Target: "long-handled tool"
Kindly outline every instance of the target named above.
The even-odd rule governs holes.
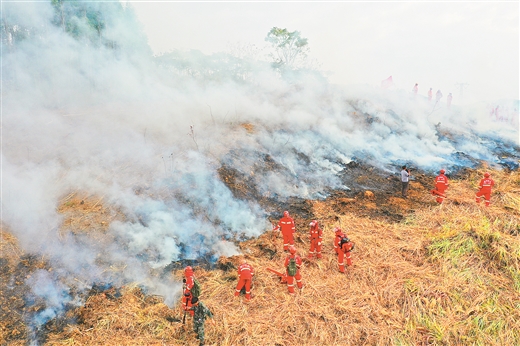
[[[435,190],[431,190],[431,194],[433,195],[437,195],[444,198],[446,198],[448,197],[437,190],[433,189]]]
[[[190,297],[189,296],[185,296],[186,300],[186,302],[184,310],[184,314],[182,323],[185,324],[187,310]],[[183,295],[186,289],[186,279],[183,279]]]
[[[280,279],[280,283],[286,283],[287,281],[287,275],[270,268],[265,268],[269,271],[277,275]]]

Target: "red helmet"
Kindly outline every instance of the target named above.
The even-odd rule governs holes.
[[[440,172],[440,174],[445,174],[445,170],[443,169],[441,169]]]
[[[343,231],[338,227],[337,226],[334,230],[335,233],[338,233]]]
[[[318,224],[317,220],[312,220],[310,224],[308,225],[312,227],[317,227],[318,225]]]
[[[489,176],[490,178],[490,173],[488,172],[487,171],[484,175],[484,177],[488,178]]]
[[[284,217],[289,217],[289,212],[288,211],[284,211],[283,214]]]
[[[296,248],[293,246],[289,246],[289,251],[291,254],[295,254],[296,252]]]
[[[193,274],[193,270],[191,266],[187,266],[184,271],[185,275],[189,275]]]

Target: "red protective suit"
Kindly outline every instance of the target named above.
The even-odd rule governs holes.
[[[337,255],[338,253],[339,255],[339,242],[342,237],[346,236],[346,234],[342,232],[342,230],[338,227],[336,227],[334,231],[335,231],[334,245],[334,249]]]
[[[294,279],[296,279],[297,287],[301,289],[303,286],[301,279],[300,268],[302,264],[302,262],[301,258],[297,255],[296,256],[296,251],[293,246],[292,247],[291,245],[290,250],[291,253],[287,256],[285,260],[284,265],[286,268],[287,285],[289,293],[295,293],[294,286]],[[287,267],[288,268],[291,258],[294,258],[296,265],[297,269],[296,273],[294,277],[289,275],[288,271]]]
[[[480,181],[480,185],[479,183],[480,188],[479,192],[476,193],[476,202],[480,204],[480,198],[483,196],[485,199],[485,205],[488,206],[490,205],[491,188],[494,186],[494,180],[490,178],[490,174],[486,173],[484,178]]]
[[[192,297],[191,290],[193,288],[194,284],[194,275],[193,270],[191,266],[187,266],[184,272],[185,276],[182,303],[183,310],[184,310],[188,311],[191,315],[192,316],[194,315],[194,311],[189,309],[192,307],[191,301]]]
[[[283,237],[283,242],[284,242],[283,246],[284,252],[288,250],[290,245],[294,245],[294,239],[293,234],[295,231],[295,226],[294,221],[290,216],[288,211],[284,211],[284,215],[280,220],[278,224],[275,228],[275,230],[279,228],[281,232]]]
[[[391,75],[390,77],[389,77],[381,82],[381,88],[384,89],[388,89],[394,85],[393,80]]]
[[[345,268],[344,259],[345,257],[347,266],[351,266],[352,265],[351,256],[351,252],[353,248],[353,243],[349,240],[348,242],[344,243],[339,247],[338,260],[339,271],[343,273],[345,272]]]
[[[316,258],[322,258],[321,252],[322,238],[322,234],[323,232],[318,223],[315,219],[310,224],[310,251],[308,257],[309,258],[313,258],[313,256],[316,256]]]
[[[187,266],[184,270],[184,277],[185,281],[184,284],[184,290],[187,291],[191,292],[191,290],[195,284],[195,276],[193,273],[193,268],[189,266]]]
[[[246,299],[249,300],[251,299],[251,291],[250,293],[251,288],[252,278],[254,275],[254,270],[252,266],[248,264],[243,260],[238,269],[238,278],[239,278],[234,295],[239,296],[241,289],[245,287],[246,294],[245,295]]]
[[[194,285],[194,275],[193,270],[191,266],[187,266],[185,269],[184,273],[185,275],[185,290],[191,291]]]
[[[436,200],[439,204],[443,202],[444,198],[446,198],[446,194],[445,193],[448,188],[449,182],[448,183],[448,179],[444,174],[444,170],[441,170],[439,175],[435,178],[435,189],[431,191],[432,195],[436,195],[437,196]]]
[[[194,315],[194,311],[190,309],[192,306],[191,299],[192,301],[192,295],[190,291],[185,291],[185,292],[182,299],[182,305],[183,311],[188,311],[193,318]]]

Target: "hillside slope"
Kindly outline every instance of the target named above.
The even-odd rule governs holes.
[[[305,256],[308,247],[307,224],[312,219],[320,219],[324,232],[324,257],[320,260],[306,260],[302,271],[304,286],[294,297],[267,268],[282,270],[283,254],[281,239],[269,231],[259,237],[238,243],[241,251],[256,270],[252,302],[233,297],[238,256],[222,257],[215,263],[195,265],[195,273],[203,287],[202,299],[216,316],[206,324],[206,341],[208,345],[361,345],[392,344],[396,345],[463,344],[511,345],[520,343],[520,245],[517,237],[520,232],[520,176],[518,172],[492,172],[496,182],[492,206],[488,208],[474,204],[473,196],[481,171],[466,171],[465,175],[451,181],[448,200],[439,207],[428,193],[427,180],[412,182],[409,200],[400,199],[396,192],[368,197],[360,192],[351,198],[334,196],[323,200],[308,200],[294,205],[295,214],[306,212],[306,218],[295,216],[298,227],[296,243],[300,255]],[[183,326],[180,304],[169,309],[162,296],[148,295],[144,286],[137,282],[118,287],[113,285],[95,286],[84,295],[85,302],[76,307],[71,301],[64,309],[64,314],[37,328],[28,324],[28,316],[44,309],[46,304],[28,304],[29,288],[21,282],[42,268],[52,270],[43,258],[34,258],[17,248],[15,239],[4,229],[2,235],[2,271],[0,335],[3,344],[22,345],[33,339],[47,345],[197,345],[190,317]],[[64,216],[63,225],[101,241],[107,237],[105,224],[121,216],[100,198],[76,193],[64,199],[59,209]],[[341,225],[357,245],[352,257],[354,264],[345,274],[339,273],[332,247],[333,228]],[[157,272],[158,276],[170,275],[180,281],[183,263],[173,263],[167,269]],[[396,220],[395,213],[381,214],[381,210],[400,210],[403,219]],[[388,190],[397,186],[389,180]]]

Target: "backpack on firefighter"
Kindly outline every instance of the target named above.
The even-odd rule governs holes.
[[[199,298],[201,292],[201,288],[200,284],[198,280],[194,278],[194,284],[191,290],[192,297],[197,298]]]
[[[289,263],[287,267],[287,275],[294,277],[295,276],[297,272],[297,268],[295,259],[294,258],[290,258]]]
[[[339,247],[341,250],[342,246],[346,243],[349,243],[350,241],[350,239],[348,237],[344,236],[342,236],[339,242]],[[355,249],[354,248],[354,244],[352,242],[352,246],[351,250]]]

